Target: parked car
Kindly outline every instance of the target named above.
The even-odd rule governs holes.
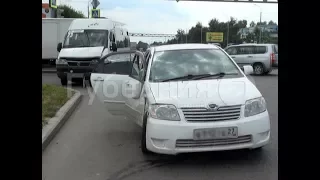
[[[277,66],[278,62],[278,46],[275,44],[242,44],[238,45],[233,45],[226,48],[225,49],[225,50],[233,59],[239,66],[249,65],[253,66],[254,72],[255,74],[260,75],[267,74],[271,72],[273,68],[271,67]]]
[[[221,44],[219,43],[207,43],[210,44],[215,45],[221,47]]]
[[[175,154],[191,152],[213,151],[243,149],[260,149],[270,141],[270,120],[265,100],[259,91],[245,75],[253,73],[253,66],[243,66],[243,72],[226,52],[219,47],[206,44],[176,44],[174,45],[165,45],[148,48],[146,54],[137,51],[117,52],[106,55],[99,62],[91,75],[92,86],[99,100],[103,102],[110,113],[114,115],[122,115],[133,121],[142,127],[141,142],[141,149],[143,153],[153,152],[164,154]],[[116,59],[112,57],[127,53],[134,53],[135,55],[132,61],[128,58],[110,63],[109,59]]]

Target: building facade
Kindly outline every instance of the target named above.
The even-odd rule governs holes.
[[[240,39],[245,39],[249,33],[254,33],[255,28],[257,28],[263,32],[261,33],[268,32],[270,35],[270,37],[277,38],[278,36],[278,25],[258,25],[258,26],[246,28],[241,28],[238,32],[239,35],[240,33]]]
[[[55,16],[55,10],[51,8],[50,8],[48,3],[42,3],[42,18],[54,18]]]

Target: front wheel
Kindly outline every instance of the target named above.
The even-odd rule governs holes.
[[[68,81],[67,78],[61,78],[60,81],[61,81],[61,85],[63,85],[63,86],[67,85]]]
[[[261,152],[263,150],[263,146],[259,147],[252,149],[252,151],[257,152]]]
[[[148,116],[146,112],[143,118],[143,125],[142,129],[141,144],[141,150],[143,154],[148,154],[151,152],[147,149],[146,142],[146,132],[147,122],[147,118]]]

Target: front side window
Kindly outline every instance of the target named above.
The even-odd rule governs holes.
[[[242,75],[239,71],[237,67],[225,53],[219,49],[197,49],[195,50],[175,50],[167,51],[155,52],[151,66],[149,76],[149,80],[152,82],[156,82],[165,81],[165,80],[189,75],[212,74],[220,73],[233,74],[233,75],[224,76],[223,78],[232,77],[242,77]]]
[[[237,48],[235,47],[231,47],[227,49],[226,52],[230,55],[236,55],[237,53]]]
[[[108,31],[106,30],[69,30],[66,36],[64,41],[63,48],[73,48],[86,47],[90,47],[107,46],[108,44],[108,40],[107,42],[108,36]]]

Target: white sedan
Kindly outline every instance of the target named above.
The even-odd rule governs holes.
[[[102,58],[92,74],[90,78],[93,88],[98,98],[105,104],[108,111],[114,115],[123,115],[143,128],[141,136],[141,149],[143,153],[152,152],[164,154],[176,154],[190,152],[194,152],[260,148],[268,143],[270,139],[270,121],[264,98],[252,82],[245,76],[253,72],[252,66],[244,66],[244,73],[226,52],[217,46],[205,44],[177,44],[160,46],[149,48],[145,54],[137,51],[128,51],[112,53]],[[130,57],[129,54],[136,54]]]

